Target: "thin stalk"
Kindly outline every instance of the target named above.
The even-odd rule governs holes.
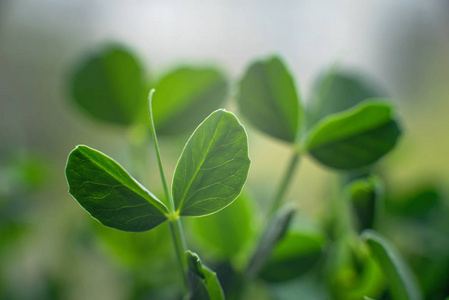
[[[269,211],[269,217],[270,219],[279,208],[282,202],[286,192],[293,178],[293,175],[296,168],[300,160],[301,154],[299,151],[295,151],[292,156],[290,162],[282,180],[278,188]]]
[[[157,157],[159,168],[160,175],[162,182],[166,198],[169,203],[170,208],[169,225],[172,238],[183,282],[183,293],[188,294],[187,265],[185,256],[186,246],[184,235],[178,213],[174,213],[175,209],[174,201],[169,191],[167,183],[165,178],[159,147],[157,138],[152,110],[152,100],[155,90],[151,89],[149,96],[149,106],[150,124]]]

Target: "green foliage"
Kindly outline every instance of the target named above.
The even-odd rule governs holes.
[[[402,258],[399,253],[386,239],[376,232],[371,230],[367,230],[362,233],[362,236],[368,245],[374,257],[376,258],[388,280],[389,285],[393,300],[417,300],[422,299],[421,293],[418,287],[418,284],[412,272],[406,263]]]
[[[170,135],[188,132],[192,130],[213,111],[220,107],[223,103],[227,96],[228,90],[228,84],[226,79],[222,73],[217,70],[210,68],[190,68],[184,67],[175,70],[165,76],[155,85],[158,95],[158,100],[153,103],[153,109],[155,125],[158,133],[164,135]]]
[[[297,230],[290,230],[276,245],[270,258],[261,271],[260,277],[271,282],[280,282],[290,280],[300,276],[304,274],[317,264],[323,254],[326,240],[322,233],[312,232],[305,232]]]
[[[132,54],[126,49],[120,46],[113,45],[104,48],[87,58],[78,68],[74,73],[71,83],[71,92],[73,100],[89,115],[101,121],[119,125],[128,125],[133,124],[142,112],[145,112],[147,87],[145,82],[145,78],[140,64]]]
[[[325,165],[338,169],[357,169],[371,164],[377,161],[392,149],[395,145],[400,134],[400,130],[398,125],[394,118],[393,111],[390,105],[379,101],[369,101],[361,104],[347,111],[326,118],[314,127],[310,133],[306,142],[306,147],[312,156]]]
[[[322,119],[330,115],[337,113],[342,112],[355,106],[366,99],[384,97],[383,91],[370,80],[362,74],[353,73],[341,71],[335,68],[333,68],[317,78],[313,88],[313,92],[314,96],[309,107],[307,118],[310,127]]]
[[[203,265],[199,257],[196,253],[190,251],[186,251],[186,255],[188,263],[189,269],[189,278],[190,292],[189,299],[196,300],[223,300],[225,299],[223,291],[217,277],[216,273],[211,270],[207,266]]]
[[[82,207],[103,225],[125,231],[141,232],[151,229],[162,223],[168,219],[168,210],[165,205],[161,202],[152,194],[144,188],[123,169],[120,165],[110,158],[102,153],[86,146],[81,145],[76,147],[70,154],[67,162],[66,173],[68,183],[70,187],[69,191]]]
[[[291,143],[295,142],[300,128],[299,127],[303,121],[303,110],[299,102],[293,79],[283,63],[278,57],[273,57],[263,61],[256,61],[250,66],[241,80],[239,86],[239,92],[237,99],[240,111],[245,117],[254,126],[263,132],[271,136],[282,140]]]
[[[250,163],[248,155],[248,146],[246,132],[233,114],[222,110],[218,110],[210,115],[195,131],[187,143],[178,162],[173,178],[172,192],[176,208],[180,215],[189,216],[202,216],[214,213],[229,205],[240,193],[243,186],[246,181]]]
[[[232,204],[219,212],[206,218],[194,218],[191,223],[193,231],[197,240],[206,247],[209,253],[223,259],[231,259],[241,252],[251,239],[254,232],[255,213],[254,209],[250,203],[250,199],[246,194],[242,193]]]

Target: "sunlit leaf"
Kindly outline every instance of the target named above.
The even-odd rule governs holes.
[[[70,153],[66,168],[66,173],[67,179],[70,189],[69,191],[82,207],[103,225],[125,231],[132,231],[136,232],[145,231],[153,228],[167,220],[168,211],[164,204],[132,178],[121,166],[109,157],[98,151],[83,145],[79,145]]]
[[[239,86],[239,91],[237,97],[237,101],[241,114],[258,129],[271,136],[291,143],[295,141],[298,135],[299,130],[303,121],[303,110],[298,99],[294,81],[289,72],[281,60],[277,57],[272,57],[262,61],[256,61],[250,66],[241,80]]]
[[[196,218],[192,219],[192,228],[196,238],[202,244],[213,254],[219,257],[230,259],[240,252],[247,243],[253,233],[254,213],[250,204],[247,196],[242,193],[233,203],[216,214],[203,218]]]
[[[374,163],[394,148],[401,132],[392,108],[389,104],[379,101],[366,101],[347,111],[327,117],[315,126],[310,132],[306,142],[306,147],[312,156],[317,160],[327,166],[338,169],[354,169],[363,167]]]
[[[376,232],[372,230],[365,230],[361,235],[368,245],[373,255],[379,263],[384,274],[387,278],[389,286],[393,299],[394,300],[418,300],[422,299],[421,292],[419,289],[418,283],[409,267],[402,258],[397,250],[386,239]]]
[[[217,110],[210,115],[194,132],[187,143],[176,166],[172,184],[173,196],[177,211],[183,216],[200,216],[212,214],[229,205],[240,193],[247,179],[250,162],[248,155],[248,145],[246,131],[233,114],[222,110]]]
[[[382,89],[377,86],[373,81],[360,74],[353,73],[337,70],[333,68],[318,78],[314,85],[313,90],[314,96],[310,104],[307,121],[310,127],[325,117],[335,113],[342,112],[355,106],[365,99],[372,98],[377,98],[386,96]]]
[[[122,47],[118,46],[109,46],[96,53],[86,58],[78,67],[74,73],[71,82],[71,94],[74,101],[89,115],[98,120],[110,123],[122,125],[129,125],[135,122],[140,115],[146,114],[146,97],[147,89],[142,69],[138,61],[129,51]]]
[[[189,268],[188,276],[189,282],[189,286],[190,292],[189,299],[196,300],[224,300],[224,294],[219,281],[215,272],[208,268],[207,266],[203,265],[199,257],[196,253],[190,251],[186,251],[187,260]]]
[[[184,67],[176,70],[163,77],[155,86],[157,93],[156,99],[153,104],[153,111],[156,129],[158,134],[167,135],[171,135],[193,131],[201,121],[205,119],[211,112],[221,107],[228,94],[228,82],[222,73],[215,69],[209,68],[200,68],[196,69]]]
[[[260,274],[260,277],[267,281],[276,282],[286,281],[302,275],[308,271],[317,264],[323,253],[325,241],[323,234],[315,232],[303,232],[296,230],[290,230],[276,245],[268,261],[265,265]]]

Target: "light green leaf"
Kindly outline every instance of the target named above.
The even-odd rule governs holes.
[[[195,238],[213,254],[221,258],[225,258],[230,259],[237,255],[244,247],[253,234],[254,212],[250,204],[248,197],[242,193],[232,204],[219,212],[206,218],[196,218],[192,219],[192,227]]]
[[[392,107],[383,101],[378,100],[364,102],[351,109],[341,113],[332,115],[324,119],[313,128],[309,134],[306,143],[306,147],[312,156],[320,162],[329,167],[346,170],[360,168],[374,163],[394,148],[401,133],[399,126],[395,118]]]
[[[366,99],[371,98],[385,97],[385,92],[380,88],[371,80],[362,74],[353,73],[337,70],[333,68],[318,78],[314,85],[313,90],[314,97],[311,101],[307,119],[309,128],[325,117],[351,108]]]
[[[74,73],[71,82],[71,94],[74,101],[90,116],[105,122],[122,125],[129,125],[135,122],[138,117],[146,114],[146,86],[143,72],[139,63],[133,55],[123,47],[117,46],[109,46],[85,59]]]
[[[229,205],[240,193],[247,179],[250,162],[248,155],[248,145],[246,131],[233,114],[222,110],[217,110],[210,115],[195,131],[187,142],[176,167],[172,186],[173,196],[177,211],[180,215],[189,216],[202,216],[214,213]]]
[[[125,231],[131,231],[136,232],[145,231],[153,228],[167,220],[168,211],[164,204],[132,178],[121,166],[109,157],[98,151],[83,145],[79,145],[70,153],[66,168],[66,176],[70,189],[69,191],[82,207],[103,225]]]
[[[281,60],[277,57],[272,57],[264,61],[256,61],[250,66],[241,80],[239,86],[239,90],[237,98],[239,109],[242,114],[255,127],[265,133],[273,137],[292,143],[297,139],[299,128],[303,121],[303,109],[300,104],[295,87],[294,80]]]
[[[261,271],[260,277],[267,281],[274,282],[280,282],[293,279],[304,274],[317,264],[323,253],[325,241],[324,235],[318,232],[303,232],[296,230],[291,230],[277,243],[269,259]]]
[[[409,267],[402,258],[397,250],[386,239],[376,232],[372,230],[365,230],[361,235],[368,245],[373,255],[379,263],[384,274],[387,277],[393,299],[394,300],[418,300],[422,299],[421,292],[419,289],[418,283]]]
[[[278,211],[274,217],[266,227],[251,258],[247,268],[245,272],[245,276],[249,279],[255,278],[257,276],[269,259],[277,243],[286,233],[293,217],[295,212],[293,208],[287,206]]]
[[[186,253],[189,270],[188,274],[190,294],[188,299],[197,300],[223,300],[225,299],[223,291],[219,281],[215,272],[208,268],[207,266],[203,265],[199,257],[196,253],[187,250]]]
[[[185,67],[176,70],[163,77],[155,86],[157,93],[157,99],[153,104],[153,111],[155,124],[158,134],[167,135],[171,135],[193,131],[201,121],[205,119],[211,112],[221,107],[228,94],[228,82],[222,73],[215,69],[210,68],[194,69]]]

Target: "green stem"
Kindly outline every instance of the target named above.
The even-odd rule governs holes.
[[[286,192],[293,178],[293,175],[296,168],[300,159],[301,154],[299,151],[295,151],[292,156],[290,162],[282,180],[278,188],[274,199],[272,203],[272,205],[269,211],[269,217],[271,218],[274,214],[279,208],[282,202]]]
[[[152,110],[152,101],[155,90],[151,89],[149,96],[149,106],[150,124],[157,157],[159,167],[160,175],[162,182],[166,198],[169,203],[170,207],[170,212],[169,223],[171,234],[173,241],[175,249],[176,254],[178,261],[183,282],[183,293],[186,294],[188,293],[187,266],[186,258],[185,257],[186,245],[181,223],[178,214],[174,212],[175,210],[175,206],[174,201],[169,191],[167,183],[165,179],[159,147],[155,128],[154,124],[154,120]]]

